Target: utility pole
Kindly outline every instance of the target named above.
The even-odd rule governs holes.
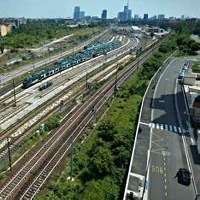
[[[97,120],[96,109],[94,105],[92,108],[92,110],[94,118],[94,124],[96,124]]]
[[[88,79],[87,75],[88,77],[87,70],[86,72],[85,85],[86,89],[86,93],[87,93],[88,85],[87,81]]]
[[[9,164],[10,170],[12,170],[12,166],[11,157],[10,146],[10,142],[11,138],[7,137],[7,144],[8,152]]]
[[[117,75],[118,71],[118,63],[116,67],[115,81],[114,90],[114,94],[116,94],[117,90],[117,77],[118,73]]]
[[[35,69],[35,58],[33,56],[33,72]]]
[[[13,92],[14,96],[14,106],[16,106],[16,95],[15,86],[14,77],[13,79],[13,90],[14,94]]]
[[[73,134],[71,137],[71,171],[70,180],[73,181]]]

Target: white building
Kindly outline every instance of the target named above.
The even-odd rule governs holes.
[[[135,37],[141,37],[142,35],[142,29],[137,26],[131,26],[132,31]]]

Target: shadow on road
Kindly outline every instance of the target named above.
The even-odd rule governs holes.
[[[163,127],[168,126],[168,131],[173,132],[179,135],[181,135],[183,134],[183,132],[186,137],[190,137],[190,135],[187,130],[187,128],[188,128],[186,123],[187,119],[187,116],[185,112],[185,105],[183,100],[183,96],[182,92],[178,92],[176,97],[178,101],[177,103],[179,115],[182,127],[179,127],[179,122],[177,119],[177,114],[175,104],[175,95],[173,94],[161,95],[160,98],[154,98],[152,101],[152,103],[151,108],[155,109],[154,113],[154,117],[155,117],[153,121],[154,124],[162,125]],[[181,131],[178,130],[181,128]],[[157,110],[158,112],[155,111]],[[169,128],[170,127],[171,125],[171,128]],[[157,116],[156,114],[157,112]]]
[[[194,164],[196,164],[200,165],[200,155],[198,154],[197,147],[196,145],[190,145],[191,152]]]

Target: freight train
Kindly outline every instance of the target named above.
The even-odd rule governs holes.
[[[115,40],[107,42],[100,42],[85,46],[81,51],[76,54],[70,56],[62,59],[58,61],[53,65],[44,70],[42,70],[26,77],[23,81],[22,86],[23,88],[27,88],[34,84],[43,80],[66,69],[70,68],[78,64],[95,57],[101,55],[105,54],[110,51],[117,48],[121,45],[121,42],[119,40],[115,39]]]

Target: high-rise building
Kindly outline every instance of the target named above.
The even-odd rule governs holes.
[[[103,19],[107,19],[107,10],[103,10],[102,13],[101,18]]]
[[[80,7],[78,6],[77,5],[74,9],[74,17],[72,17],[76,20],[78,20],[80,17]]]
[[[85,12],[84,11],[80,11],[79,15],[79,19],[83,19],[85,16]]]
[[[132,10],[129,9],[128,11],[128,15],[127,20],[131,20],[132,16]]]
[[[74,18],[73,16],[74,20],[80,20],[84,18],[85,18],[85,12],[80,10],[80,7],[78,6],[77,5],[74,9]]]
[[[143,20],[148,20],[148,14],[144,14]]]
[[[139,15],[137,14],[135,14],[134,17],[135,20],[139,19]]]
[[[163,14],[159,14],[158,16],[158,20],[161,20],[165,19],[165,15]]]
[[[120,22],[125,22],[129,20],[131,20],[132,10],[128,9],[128,1],[126,6],[124,6],[124,11],[123,12],[119,12],[118,15],[118,17],[117,17]]]

